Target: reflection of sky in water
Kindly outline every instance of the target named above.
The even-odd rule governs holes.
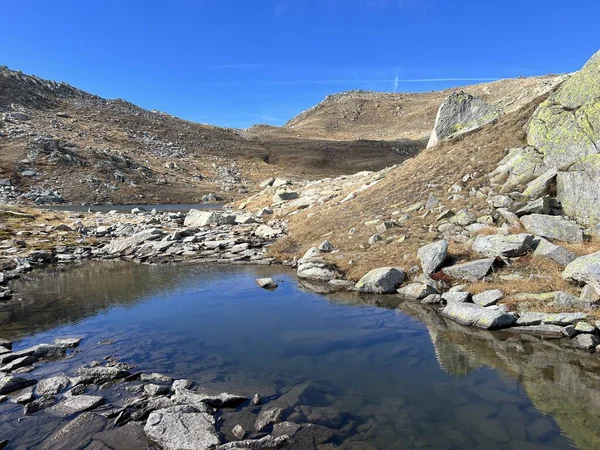
[[[549,359],[546,365],[526,362],[539,357],[537,344],[475,338],[459,327],[450,327],[435,314],[427,314],[419,307],[408,314],[395,309],[376,308],[358,301],[349,305],[347,296],[339,303],[299,290],[296,280],[282,268],[254,267],[142,266],[120,262],[115,264],[89,264],[65,272],[28,275],[15,286],[24,304],[5,305],[1,310],[13,317],[10,325],[3,325],[2,334],[22,338],[14,345],[17,349],[62,335],[75,335],[87,338],[73,359],[41,366],[39,374],[67,371],[92,360],[116,353],[121,361],[135,363],[140,370],[162,372],[177,378],[189,378],[216,388],[248,394],[278,395],[295,385],[307,382],[316,383],[330,394],[329,412],[368,425],[368,434],[349,426],[345,433],[384,448],[569,448],[569,443],[552,417],[539,412],[535,406],[553,414],[564,431],[581,446],[595,445],[595,429],[585,428],[576,418],[570,421],[564,402],[572,386],[564,384],[570,374],[584,378],[572,399],[590,402],[585,370],[577,369],[552,348],[541,350]],[[270,275],[281,281],[278,289],[270,293],[256,287],[254,278]],[[548,367],[565,376],[560,379],[548,376]],[[598,418],[588,411],[586,419],[598,425]],[[115,340],[111,346],[97,345],[103,339]]]

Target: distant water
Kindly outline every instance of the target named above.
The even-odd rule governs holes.
[[[187,212],[191,209],[206,210],[215,210],[223,208],[223,204],[208,203],[210,204],[143,204],[121,205],[90,205],[86,206],[76,205],[61,205],[41,206],[38,208],[61,211],[86,212],[89,210],[96,212],[107,212],[115,210],[121,212],[125,211],[129,212],[135,208],[143,208],[149,212],[155,209],[160,212]]]
[[[111,355],[137,366],[137,370],[162,372],[176,378],[187,378],[225,391],[275,398],[299,386],[311,386],[310,394],[299,399],[295,417],[315,417],[337,432],[333,442],[363,449],[600,449],[600,362],[597,356],[561,350],[554,342],[467,330],[414,303],[400,303],[395,296],[358,298],[351,293],[326,297],[308,292],[292,273],[281,267],[163,265],[159,266],[93,262],[74,268],[29,274],[14,285],[22,301],[0,304],[0,336],[16,340],[15,349],[53,340],[57,336],[84,336],[80,350],[70,359],[44,364],[30,375],[39,377],[63,371],[71,374],[79,365]],[[0,436],[11,441],[11,447],[32,448],[61,425],[60,419],[48,419],[43,411],[22,422],[17,421],[22,408],[9,402],[0,405]],[[254,279],[267,276],[277,279],[281,287],[271,292],[256,287]],[[118,402],[107,389],[102,391],[109,401]],[[115,341],[110,345],[98,345],[103,340]]]

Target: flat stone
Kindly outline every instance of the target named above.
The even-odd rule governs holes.
[[[464,325],[487,329],[498,329],[513,326],[517,319],[511,314],[505,313],[499,310],[484,308],[474,304],[466,303],[450,302],[441,312],[443,315]]]
[[[220,445],[216,450],[243,450],[250,449],[254,450],[271,449],[279,449],[286,448],[289,443],[295,442],[286,435],[275,437],[269,435],[258,439],[238,441]]]
[[[516,325],[519,326],[538,325],[543,323],[546,324],[562,325],[563,326],[568,325],[582,321],[587,320],[587,314],[575,312],[576,313],[553,313],[531,312],[526,312],[521,314],[517,320]]]
[[[552,338],[562,338],[564,334],[563,327],[557,325],[544,324],[540,325],[520,326],[509,328],[508,331],[516,333],[527,334],[543,337]]]
[[[596,329],[595,327],[587,322],[583,321],[579,322],[575,325],[575,330],[580,333],[593,333]]]
[[[479,235],[475,240],[472,247],[473,251],[485,257],[515,257],[522,256],[530,251],[534,238],[533,234],[518,234],[514,235],[509,235],[505,236],[501,235]]]
[[[191,406],[176,406],[170,408],[162,409],[151,413],[147,420],[144,430],[147,436],[166,450],[189,450],[208,449],[220,444],[220,439],[215,427],[215,420],[212,415],[197,411]]]
[[[502,299],[504,295],[502,291],[498,289],[493,289],[491,290],[487,290],[473,296],[472,299],[473,303],[483,307],[494,305],[500,300]]]
[[[422,304],[428,305],[438,304],[442,303],[442,296],[439,294],[433,294],[426,297],[419,302]]]
[[[544,197],[536,200],[528,204],[516,211],[516,216],[520,217],[531,214],[542,214],[546,215],[551,213],[551,203],[549,197]]]
[[[53,396],[42,396],[28,403],[24,407],[24,414],[29,415],[41,410],[49,407],[55,404],[56,400]]]
[[[169,389],[168,387],[155,384],[148,384],[143,387],[145,393],[151,396],[157,396],[164,395],[168,394],[170,390]]]
[[[521,218],[521,222],[528,232],[547,238],[566,242],[579,243],[583,241],[583,229],[575,222],[567,220],[560,216],[553,216],[538,214],[531,214]]]
[[[70,383],[69,379],[65,374],[61,374],[45,379],[39,381],[36,387],[36,394],[41,396],[48,395],[53,395],[58,393],[67,387]]]
[[[270,425],[277,423],[281,420],[284,411],[280,408],[271,406],[267,406],[262,408],[255,422],[255,429],[260,432]]]
[[[54,344],[62,347],[71,348],[77,348],[82,340],[82,338],[70,338],[66,337],[64,338],[59,338],[55,339]]]
[[[4,366],[0,367],[0,372],[11,372],[19,368],[31,365],[39,359],[32,355],[28,355],[14,360]]]
[[[51,414],[64,417],[96,408],[104,403],[104,398],[100,396],[82,395],[70,397],[47,410]]]
[[[479,280],[486,276],[490,271],[494,262],[494,258],[487,258],[458,264],[442,269],[444,273],[452,278],[474,282]]]
[[[436,294],[437,293],[436,289],[432,286],[428,284],[416,283],[411,283],[397,290],[398,294],[405,298],[405,299],[414,301],[422,299],[432,294]]]
[[[154,372],[152,373],[144,373],[140,374],[140,378],[139,376],[141,382],[160,383],[169,384],[173,382],[172,378],[166,375],[159,373]]]
[[[117,367],[97,367],[89,368],[83,367],[78,370],[78,383],[97,383],[126,377],[131,374],[127,371]]]

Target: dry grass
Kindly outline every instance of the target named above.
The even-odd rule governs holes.
[[[596,238],[593,238],[589,241],[585,241],[581,243],[557,243],[579,256],[581,256],[593,253],[600,251],[600,239]]]

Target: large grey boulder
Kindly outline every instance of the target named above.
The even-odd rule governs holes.
[[[424,246],[417,251],[417,256],[419,257],[423,271],[427,275],[434,273],[442,266],[448,255],[448,241],[444,240],[441,240]]]
[[[186,216],[184,222],[184,227],[203,227],[212,224],[216,225],[235,224],[236,215],[217,211],[202,211],[195,209],[191,209]]]
[[[404,281],[406,276],[403,269],[395,267],[383,267],[381,268],[373,269],[361,278],[357,284],[355,285],[357,292],[375,294],[390,294],[395,293],[398,288]]]
[[[566,266],[577,258],[576,254],[558,245],[552,243],[543,238],[539,238],[537,245],[533,253],[533,257],[538,258],[548,258],[561,265]]]
[[[497,310],[485,308],[474,304],[453,302],[449,304],[440,312],[445,316],[464,325],[487,329],[498,329],[513,326],[516,322],[516,318],[514,315]]]
[[[596,252],[576,259],[567,265],[562,275],[565,280],[578,282],[587,284],[594,288],[597,293],[600,293],[600,252]]]
[[[215,425],[215,420],[212,415],[196,411],[192,406],[177,406],[155,411],[151,413],[147,420],[144,430],[149,439],[157,443],[165,450],[189,450],[208,449],[218,445],[220,441]]]
[[[517,257],[526,254],[531,248],[534,238],[533,234],[518,234],[514,235],[478,235],[472,246],[473,251],[485,257]]]
[[[454,265],[443,269],[444,273],[452,278],[474,282],[481,279],[487,275],[490,271],[494,262],[495,258],[486,258]]]
[[[528,232],[547,238],[567,242],[579,243],[583,241],[583,229],[576,223],[559,216],[551,216],[539,214],[531,214],[521,218],[521,222]]]
[[[495,106],[491,105],[479,98],[461,91],[462,92],[453,92],[441,105],[437,113],[434,127],[427,148],[435,146],[440,140],[450,138],[476,129],[500,117],[502,111]]]

